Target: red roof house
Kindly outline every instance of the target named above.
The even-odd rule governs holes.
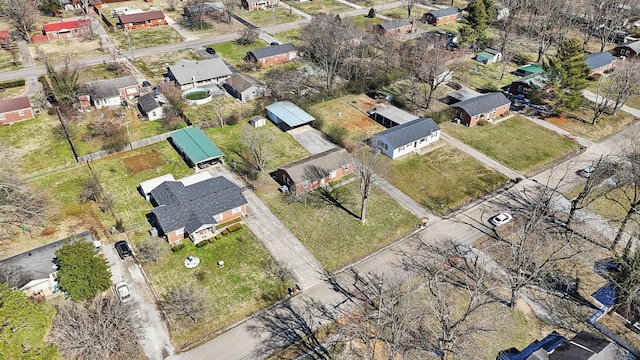
[[[138,29],[162,25],[166,24],[164,13],[160,10],[151,11],[139,13],[125,14],[119,16],[119,26],[124,29]]]
[[[30,119],[34,117],[33,111],[28,97],[20,97],[18,98],[0,98],[0,125],[5,125],[24,120]]]
[[[77,19],[75,20],[71,20],[54,22],[43,25],[43,31],[48,40],[65,39],[69,39],[81,37],[89,33],[91,25],[90,20],[86,19]]]
[[[6,47],[12,44],[12,39],[10,35],[10,31],[8,30],[0,30],[0,46],[5,47]]]

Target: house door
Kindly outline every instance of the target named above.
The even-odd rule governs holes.
[[[417,142],[418,141],[414,142],[414,148],[418,147],[417,146]]]

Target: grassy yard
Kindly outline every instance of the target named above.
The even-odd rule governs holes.
[[[465,61],[458,67],[454,69],[453,76],[454,79],[471,88],[482,92],[482,90],[498,89],[510,84],[518,77],[509,72],[516,70],[516,67],[513,63],[508,63],[504,77],[500,79],[502,71],[502,63],[484,65],[472,59],[470,59]]]
[[[575,135],[594,141],[599,141],[628,127],[639,121],[635,117],[621,110],[614,116],[606,114],[600,117],[595,125],[591,125],[593,111],[585,106],[581,109],[574,111],[570,111],[564,112],[559,116],[547,118],[545,120],[557,126],[566,130]],[[570,117],[573,116],[583,119],[583,121]]]
[[[75,162],[69,145],[65,139],[57,133],[59,122],[56,115],[49,115],[44,111],[33,119],[20,122],[7,126],[0,127],[0,138],[5,146],[10,147],[13,154],[19,159],[17,164],[20,172],[27,176],[32,176],[45,171],[65,166],[74,166]]]
[[[307,197],[307,206],[302,202],[292,202],[290,197],[279,193],[275,182],[271,188],[263,188],[257,193],[270,208],[301,241],[328,271],[334,271],[367,255],[382,247],[395,241],[417,227],[418,221],[413,215],[386,194],[375,187],[368,201],[366,224],[361,224],[356,218],[360,213],[360,198],[357,181],[339,188],[335,194],[338,198],[340,203],[346,210],[333,206],[311,194]]]
[[[371,103],[370,107],[374,107],[375,101],[365,95],[349,95],[344,97],[316,104],[311,107],[310,111],[315,117],[324,121],[324,128],[325,132],[330,126],[336,126],[346,128],[349,132],[348,139],[355,144],[363,141],[375,133],[385,130],[385,128],[370,118],[365,111],[360,109],[364,102]],[[355,106],[360,103],[360,107]]]
[[[291,286],[291,282],[282,280],[267,270],[269,264],[273,259],[247,228],[225,236],[221,239],[198,249],[189,241],[185,241],[185,248],[177,253],[168,253],[156,263],[144,266],[156,291],[162,296],[170,287],[192,282],[207,293],[208,314],[206,318],[196,323],[181,324],[177,323],[172,324],[171,330],[175,345],[179,350],[191,343],[211,336],[215,331],[241,319],[283,297],[287,294],[287,287]],[[197,256],[202,261],[197,269],[186,269],[182,263],[187,256]],[[221,259],[225,265],[222,269],[216,265]],[[195,273],[200,273],[197,279]]]
[[[395,19],[405,19],[408,17],[408,13],[406,7],[397,7],[392,9],[386,10],[382,13],[382,15]],[[412,17],[415,18],[421,16],[420,9],[414,7],[413,11],[412,12]],[[416,21],[418,22],[421,20],[417,19]]]
[[[495,171],[486,167],[469,155],[458,150],[447,144],[433,151],[423,155],[414,154],[392,162],[391,170],[386,178],[395,186],[437,215],[445,215],[463,205],[504,185],[507,179]]]
[[[101,64],[93,66],[87,67],[82,68],[79,72],[78,83],[82,84],[82,83],[100,80],[111,79],[115,78],[120,77],[117,72],[108,70],[108,64]]]
[[[283,43],[294,43],[295,45],[299,45],[301,41],[300,38],[300,29],[293,29],[289,30],[278,32],[273,35],[276,39]]]
[[[20,56],[18,56],[18,60],[14,62],[14,59],[10,52],[6,50],[0,50],[0,72],[11,71],[18,70],[22,68],[22,61]]]
[[[438,30],[447,31],[455,33],[459,33],[460,28],[463,24],[458,22],[450,23],[437,26],[438,27],[428,24],[424,23],[418,19],[417,26],[420,28],[428,32]],[[427,10],[419,9],[418,10],[420,12],[415,14],[414,17],[421,17],[423,13],[427,12]],[[414,13],[416,10],[416,8],[414,8]]]
[[[55,63],[62,62],[66,56],[72,60],[110,54],[106,45],[101,43],[100,39],[97,37],[91,40],[86,40],[81,38],[65,40],[58,40],[36,43],[32,43],[28,45],[30,53],[36,65],[43,64],[39,57],[38,52],[44,53],[47,59]]]
[[[272,149],[273,155],[271,159],[267,164],[266,171],[275,171],[278,167],[308,156],[308,152],[297,143],[293,137],[288,134],[283,132],[268,120],[266,125],[258,129],[260,131],[270,132],[273,137]],[[236,125],[219,128],[213,128],[205,130],[205,132],[225,154],[226,161],[231,167],[235,161],[241,163],[241,158],[232,151],[242,139],[244,131],[248,130],[252,127],[245,120]]]
[[[373,26],[382,23],[386,21],[377,17],[371,18],[369,18],[365,15],[362,15],[358,16],[349,17],[350,20],[351,18],[355,23],[356,25],[361,31],[370,32]]]
[[[158,55],[153,55],[142,57],[137,57],[134,63],[137,68],[147,77],[147,80],[154,84],[163,81],[164,76],[167,72],[167,67],[174,64],[180,59],[195,60],[202,60],[201,56],[195,52],[190,50],[180,50],[178,51],[165,53]]]
[[[260,39],[256,38],[252,44],[248,45],[240,45],[235,41],[231,41],[223,43],[218,44],[210,45],[209,46],[215,49],[217,54],[224,58],[228,62],[232,65],[239,65],[243,63],[243,59],[248,51],[263,48],[270,45]]]
[[[220,106],[223,118],[225,118],[233,114],[239,114],[251,111],[258,100],[242,103],[238,101],[234,98],[229,96],[217,96],[210,102],[206,104],[195,106],[185,106],[184,113],[191,122],[195,125],[199,125],[213,120],[217,125],[219,121],[217,107]]]
[[[440,125],[445,133],[449,134],[470,146],[509,167],[525,174],[530,174],[547,164],[578,149],[579,145],[575,142],[559,135],[519,116],[515,116],[494,125],[467,127],[450,123],[444,123]]]
[[[296,1],[284,1],[288,4],[299,10],[300,10],[310,15],[327,14],[335,14],[353,9],[351,7],[344,5],[332,0],[315,0],[313,1],[300,2]]]
[[[275,24],[279,24],[291,22],[304,19],[303,17],[286,9],[281,7],[270,9],[249,11],[242,9],[235,10],[235,14],[241,17],[241,18],[258,27],[267,27],[274,24],[274,16],[275,18]]]
[[[129,36],[131,40],[131,46],[135,49],[139,49],[175,43],[182,41],[180,34],[172,27],[167,25],[149,28],[132,30],[128,31]],[[117,30],[110,34],[111,38],[118,47],[124,51],[129,49],[128,40],[124,31],[116,29]]]

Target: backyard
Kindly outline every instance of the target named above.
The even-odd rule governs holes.
[[[167,67],[174,64],[179,60],[184,59],[197,61],[203,59],[196,52],[189,50],[180,50],[178,51],[170,52],[157,55],[153,55],[142,57],[137,57],[134,63],[137,68],[144,74],[148,81],[154,84],[158,83],[164,80],[164,75],[167,74]]]
[[[473,89],[481,92],[494,91],[510,84],[519,77],[510,73],[517,68],[512,62],[508,64],[503,78],[502,76],[502,63],[484,65],[472,59],[467,59],[458,66],[453,69],[453,79]]]
[[[481,126],[468,127],[447,122],[440,125],[443,131],[512,169],[526,175],[530,175],[556,160],[562,159],[578,150],[580,146],[576,142],[559,135],[528,120],[519,116],[514,116],[498,123]]]
[[[237,66],[242,64],[247,52],[253,50],[266,47],[269,45],[261,39],[256,38],[252,44],[247,45],[243,45],[239,44],[235,41],[231,41],[223,43],[210,45],[208,46],[215,49],[216,53],[225,59],[228,63],[232,65]]]
[[[283,43],[292,43],[295,45],[299,45],[300,43],[300,29],[292,29],[290,30],[289,30],[278,32],[273,35],[276,39]]]
[[[419,220],[380,189],[374,188],[368,201],[366,224],[361,224],[357,218],[360,213],[360,196],[357,181],[340,187],[332,193],[340,205],[332,205],[314,192],[294,202],[289,195],[280,194],[276,183],[258,189],[257,194],[322,264],[331,273],[397,240],[417,227]]]
[[[177,253],[166,251],[164,256],[155,263],[146,264],[145,269],[150,278],[152,285],[161,297],[171,287],[186,284],[193,284],[206,293],[207,316],[198,322],[174,323],[170,326],[175,346],[180,350],[191,344],[201,342],[207,338],[211,338],[215,331],[233,323],[286,296],[288,287],[293,286],[289,280],[284,281],[275,274],[278,267],[268,253],[246,226],[239,231],[231,233],[203,247],[196,247],[188,240],[184,241],[185,247]],[[195,256],[200,258],[200,265],[195,269],[186,269],[183,263],[187,256]],[[224,261],[224,267],[217,266],[218,261]]]
[[[17,49],[14,50],[0,51],[0,71],[4,72],[7,71],[12,71],[21,69],[23,64],[20,56]],[[16,52],[16,58],[12,55],[11,51]]]
[[[391,170],[385,178],[396,187],[417,201],[436,215],[443,216],[468,203],[505,185],[507,179],[495,171],[486,167],[469,155],[454,148],[441,140],[441,147],[423,155],[416,154],[393,161],[391,165]]]

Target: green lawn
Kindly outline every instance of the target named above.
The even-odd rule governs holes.
[[[397,7],[392,9],[386,10],[382,13],[382,15],[387,16],[394,19],[405,19],[408,17],[408,13],[406,7]],[[420,8],[415,8],[415,6],[412,10],[412,17],[417,17],[421,16],[421,13],[419,12]],[[417,19],[416,21],[418,22],[421,20]]]
[[[428,24],[422,22],[422,21],[418,20],[417,24],[419,28],[421,28],[427,31],[432,31],[439,30],[448,31],[458,34],[460,28],[463,24],[458,22],[450,23],[437,26],[438,27]],[[412,13],[415,18],[421,18],[422,16],[427,10],[420,8],[414,8]],[[415,10],[418,9],[418,12]]]
[[[82,83],[99,80],[112,79],[120,77],[116,71],[110,71],[107,64],[100,64],[93,66],[81,68],[79,72],[78,83]]]
[[[453,78],[461,83],[470,87],[475,90],[482,90],[494,88],[498,89],[510,84],[519,77],[509,73],[517,68],[512,62],[508,64],[503,78],[501,80],[502,68],[502,63],[484,65],[472,59],[470,59],[465,61],[454,69]]]
[[[361,31],[370,32],[372,27],[377,24],[379,24],[385,22],[384,20],[377,17],[371,18],[365,17],[367,16],[361,15],[363,16],[356,16],[348,18],[351,19],[355,22],[356,25]]]
[[[129,30],[128,32],[133,49],[138,49],[158,46],[180,42],[182,40],[180,35],[173,27],[166,25],[143,29]],[[112,33],[110,33],[111,38],[114,42],[123,52],[128,51],[129,47],[127,37],[124,31],[117,29]]]
[[[32,176],[50,169],[66,166],[71,166],[75,165],[70,146],[64,138],[56,132],[60,123],[56,115],[49,115],[44,111],[33,119],[20,122],[7,126],[0,127],[0,138],[5,146],[9,146],[12,150],[13,154],[19,158],[18,166],[21,172],[26,176]]]
[[[444,123],[440,125],[445,133],[449,134],[485,154],[491,157],[514,170],[527,174],[532,173],[543,166],[578,149],[578,144],[532,122],[518,116],[515,116],[494,125],[490,124],[482,126],[467,127],[450,123]]]
[[[194,283],[208,294],[207,303],[209,311],[206,318],[196,323],[192,323],[187,326],[180,324],[172,324],[171,328],[174,344],[178,350],[194,342],[199,342],[212,335],[215,331],[233,323],[286,296],[290,281],[283,281],[268,270],[266,264],[274,261],[246,226],[241,230],[230,234],[215,242],[197,249],[190,241],[184,241],[185,248],[176,253],[167,252],[157,263],[145,265],[145,269],[157,293],[161,296],[172,286],[187,283]],[[187,256],[197,256],[202,261],[197,269],[186,269],[182,263]],[[199,271],[203,279],[198,281],[194,275]],[[215,264],[222,260],[225,266],[221,268]]]
[[[390,173],[386,177],[388,181],[437,215],[445,215],[465,204],[495,190],[505,184],[507,179],[495,171],[486,167],[475,159],[447,144],[431,152],[421,155],[416,154],[393,161]]]
[[[300,38],[300,29],[293,29],[289,30],[278,32],[273,35],[276,39],[283,43],[293,43],[297,45],[299,45],[301,41]]]
[[[286,9],[281,7],[270,9],[249,11],[242,9],[235,10],[235,14],[241,17],[241,18],[258,27],[268,27],[273,25],[275,20],[275,24],[279,24],[291,22],[304,19],[303,17]]]
[[[231,41],[223,43],[210,45],[209,46],[215,49],[217,54],[222,57],[232,65],[239,65],[243,63],[243,59],[248,51],[266,47],[266,46],[270,45],[262,40],[257,37],[252,44],[246,45],[240,45],[235,41]]]
[[[307,196],[307,206],[302,202],[292,202],[290,196],[280,194],[275,187],[258,193],[268,206],[301,241],[328,271],[334,271],[363,257],[400,238],[416,228],[418,221],[411,213],[379,189],[374,188],[368,202],[366,224],[361,224],[354,215],[360,216],[360,198],[357,180],[338,189],[340,203],[353,214],[325,202],[312,195]]]
[[[312,1],[301,2],[295,1],[284,1],[288,4],[299,10],[300,10],[310,15],[317,15],[322,13],[329,14],[335,14],[353,9],[351,7],[344,5],[332,0],[316,0]]]
[[[167,73],[167,67],[174,64],[180,59],[195,60],[202,60],[202,57],[195,52],[190,50],[180,50],[178,51],[165,53],[158,55],[153,55],[142,57],[137,57],[134,63],[137,68],[146,76],[147,80],[154,84],[163,81],[164,77],[163,75]]]
[[[295,141],[293,137],[287,133],[283,132],[268,120],[266,125],[258,129],[260,131],[270,132],[273,137],[272,152],[273,150],[273,157],[267,164],[266,170],[270,172],[275,170],[280,166],[284,165],[309,155],[307,151]],[[225,154],[225,158],[228,164],[232,167],[234,162],[241,163],[240,157],[233,153],[232,149],[242,140],[243,132],[252,128],[245,120],[236,125],[206,129],[205,132]]]
[[[6,50],[2,50],[0,53],[0,72],[18,70],[22,68],[22,61],[20,56],[18,56],[17,64],[14,60],[10,52]]]

